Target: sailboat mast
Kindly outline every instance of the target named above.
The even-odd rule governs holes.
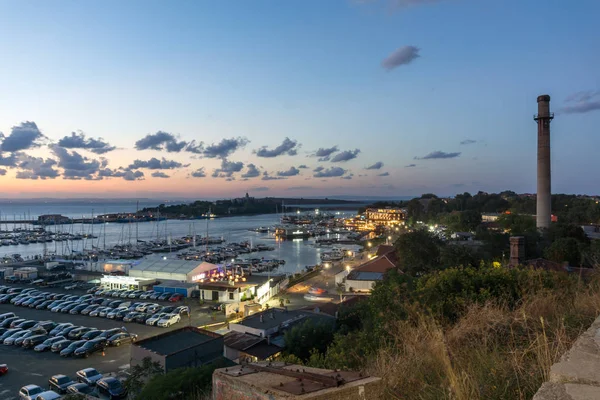
[[[139,201],[137,201],[136,204],[136,212],[135,216],[136,222],[135,221],[136,233],[136,246],[138,245],[139,241],[139,237],[138,222],[139,218],[138,214],[139,210]]]

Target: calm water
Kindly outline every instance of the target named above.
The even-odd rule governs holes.
[[[188,221],[174,220],[155,222],[142,222],[137,224],[113,223],[90,225],[75,224],[46,227],[50,231],[60,231],[74,233],[92,233],[99,238],[69,242],[69,249],[66,242],[54,242],[46,244],[48,252],[56,252],[56,254],[67,254],[71,250],[91,249],[92,245],[102,248],[106,242],[106,248],[116,244],[135,243],[136,239],[147,240],[159,238],[164,239],[169,236],[174,238],[191,234],[206,235],[222,237],[229,242],[237,242],[248,240],[255,244],[267,244],[275,247],[275,251],[254,253],[243,257],[258,257],[282,259],[287,263],[280,268],[281,272],[295,273],[308,265],[314,265],[319,263],[321,252],[329,249],[314,247],[315,239],[276,242],[273,235],[257,233],[249,230],[260,226],[269,227],[279,223],[279,216],[275,214],[254,216],[240,216],[214,219],[209,221],[203,220]],[[59,204],[55,203],[35,204],[0,204],[1,209],[7,210],[2,213],[12,219],[12,214],[25,213],[33,218],[43,214],[60,214],[72,217],[91,216],[93,206],[95,214],[102,213],[135,211],[136,206],[135,202],[113,203]],[[18,253],[24,257],[38,255],[44,253],[44,244],[36,243],[35,244],[0,247],[0,256]],[[1,223],[2,229],[12,229],[14,225]],[[157,206],[157,202],[144,204],[140,203],[140,208],[147,206]],[[346,211],[339,214],[349,216],[356,213]],[[27,227],[22,224],[16,224],[17,227]]]

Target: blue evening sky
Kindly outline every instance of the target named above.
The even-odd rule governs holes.
[[[111,193],[121,195],[164,193],[193,196],[238,195],[247,190],[285,196],[344,194],[398,196],[433,192],[444,195],[476,190],[534,192],[536,169],[536,96],[545,93],[552,95],[551,109],[558,114],[552,124],[553,192],[599,193],[600,107],[600,0],[366,0],[112,1],[0,0],[0,131],[7,137],[14,126],[33,120],[45,136],[43,146],[24,149],[17,157],[31,156],[57,159],[56,169],[61,175],[64,168],[49,146],[78,129],[93,138],[101,137],[118,149],[100,156],[83,149],[70,149],[91,160],[105,157],[110,169],[126,168],[136,159],[164,158],[185,164],[179,170],[165,170],[170,179],[151,177],[153,170],[143,169],[144,179],[128,181],[120,178],[65,180],[62,175],[42,180],[33,174],[18,175],[23,165],[0,167],[0,183],[11,196],[24,196],[54,190],[64,195]],[[222,160],[184,152],[135,150],[134,142],[158,131],[169,132],[188,142],[219,143],[223,138],[246,137],[250,143],[225,157],[228,161],[244,163],[244,169],[227,177],[210,177]],[[342,150],[361,149],[356,158],[345,162],[318,161],[312,154],[318,149],[334,146]],[[264,145],[273,150],[287,137],[301,144],[295,155],[264,158],[252,153]],[[404,45],[418,48],[418,57],[389,70],[381,62]],[[302,164],[309,166],[297,175],[278,180],[260,179]],[[324,178],[314,176],[316,167],[344,169],[344,175]],[[241,176],[251,162],[262,174],[244,181]],[[448,158],[416,159],[437,151],[445,153]],[[189,174],[204,166],[207,177],[194,179]],[[380,160],[384,165],[379,169],[364,169]]]

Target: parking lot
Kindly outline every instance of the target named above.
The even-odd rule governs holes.
[[[130,358],[130,344],[124,344],[119,347],[108,347],[103,356],[99,353],[94,354],[87,358],[62,358],[57,353],[47,352],[35,352],[31,349],[24,349],[20,347],[0,345],[0,364],[7,364],[9,368],[8,374],[0,377],[0,399],[18,399],[18,391],[23,385],[34,384],[46,388],[48,380],[54,374],[65,374],[74,379],[75,372],[87,367],[94,367],[103,374],[124,372],[129,366]],[[166,328],[145,325],[140,323],[119,321],[103,318],[52,312],[48,310],[38,310],[34,308],[16,306],[10,304],[0,304],[0,314],[14,312],[18,317],[30,320],[42,321],[51,320],[57,323],[64,323],[69,322],[78,326],[94,327],[101,330],[124,327],[130,332],[138,335],[138,339],[142,339],[162,333],[188,325],[201,326],[214,323],[213,316],[208,310],[208,306],[201,307],[197,304],[186,303],[191,308],[190,317],[182,315],[181,322]],[[61,289],[40,289],[46,292],[66,293]],[[68,291],[69,294],[84,295],[84,291]],[[223,321],[225,316],[217,315],[217,321]],[[165,305],[174,305],[164,302],[156,302]]]

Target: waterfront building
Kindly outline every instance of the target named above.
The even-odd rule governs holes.
[[[218,265],[205,262],[193,261],[174,259],[143,259],[139,261],[132,263],[128,274],[133,277],[146,278],[153,278],[159,280],[171,280],[183,282],[198,282],[218,273],[219,269]]]
[[[103,288],[110,289],[114,289],[121,290],[119,289],[130,290],[146,290],[155,283],[156,283],[156,279],[152,278],[142,278],[126,276],[110,275],[103,275],[100,279],[100,284]]]
[[[342,276],[336,276],[336,281],[344,282],[346,292],[370,292],[376,283],[383,280],[386,273],[392,269],[398,268],[398,261],[396,256],[394,246],[380,245],[374,258],[370,260],[350,271],[341,271],[346,275],[344,280]]]
[[[267,276],[257,275],[249,275],[236,278],[232,273],[227,276],[205,280],[197,284],[200,291],[200,299],[210,301],[214,301],[222,303],[232,303],[231,307],[228,306],[229,314],[235,311],[236,305],[239,313],[241,310],[240,304],[251,300],[260,304],[264,304],[279,292],[282,285],[287,282],[284,275]]]

